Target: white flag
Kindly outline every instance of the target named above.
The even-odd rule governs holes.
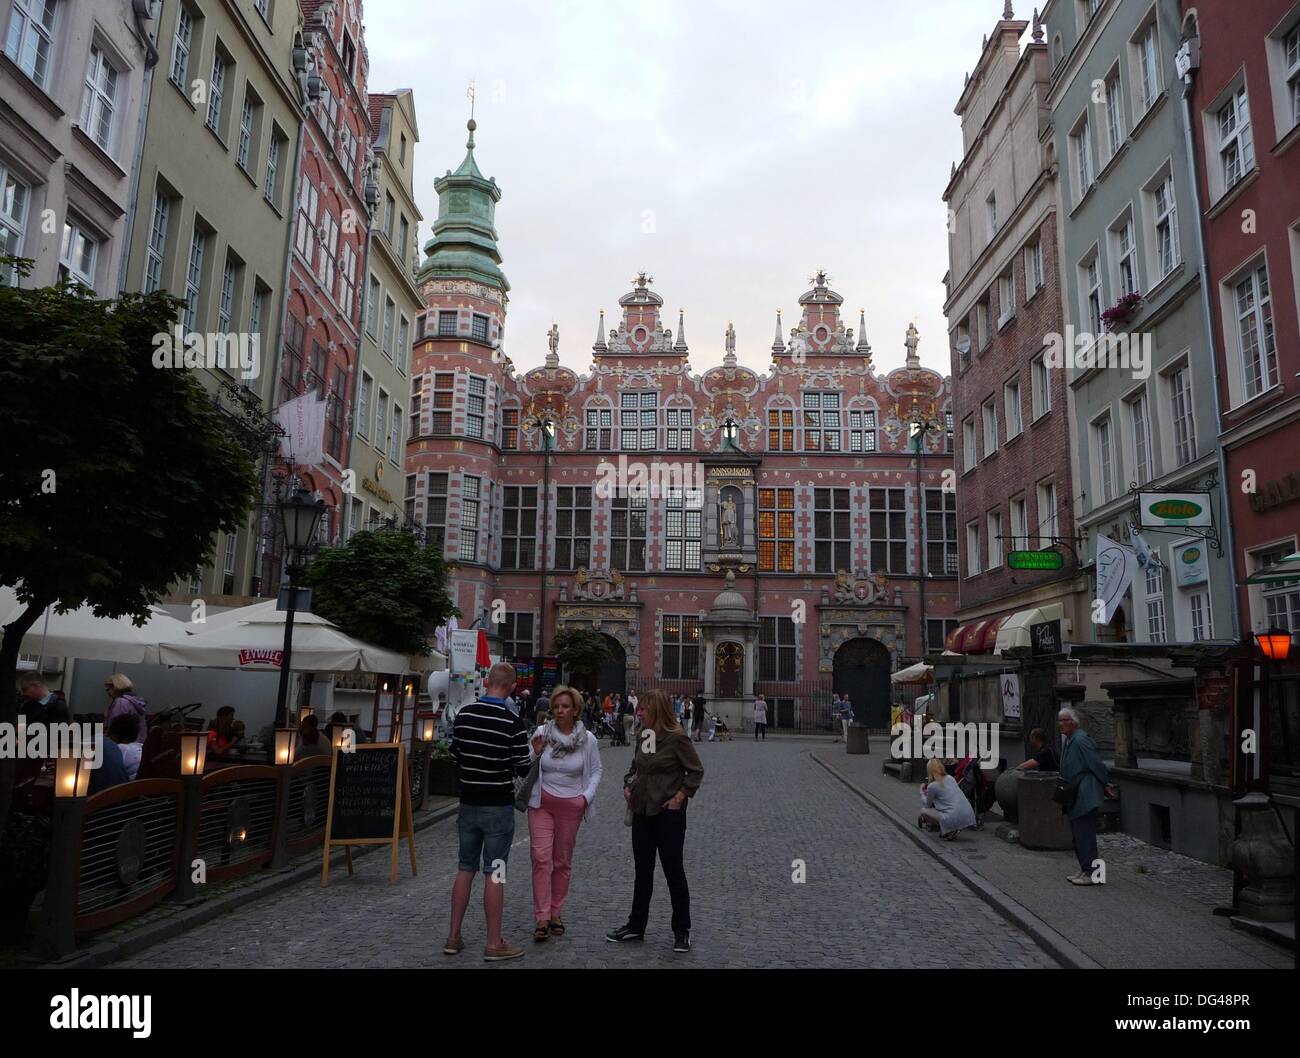
[[[276,409],[276,421],[287,433],[280,440],[280,454],[300,465],[315,466],[323,462],[324,456],[323,446],[325,419],[325,403],[314,391],[287,402]]]
[[[1151,549],[1140,533],[1134,532],[1132,536],[1138,567],[1144,571],[1154,565],[1160,565],[1160,559]]]
[[[1133,581],[1138,565],[1135,550],[1099,534],[1097,538],[1096,559],[1097,598],[1103,602],[1104,610],[1099,623],[1109,624],[1125,593]]]

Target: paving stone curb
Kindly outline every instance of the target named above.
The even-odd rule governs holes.
[[[815,752],[808,756],[903,832],[920,848],[939,862],[1003,917],[1027,934],[1063,967],[1069,969],[1100,969],[1104,968],[1043,920],[973,870],[958,858],[904,819],[879,799],[853,782]]]

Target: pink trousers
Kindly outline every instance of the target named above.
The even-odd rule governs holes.
[[[542,790],[540,808],[529,808],[533,901],[535,922],[559,918],[569,890],[574,846],[586,805],[582,797],[558,798]]]

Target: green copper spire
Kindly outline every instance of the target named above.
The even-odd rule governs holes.
[[[440,279],[465,279],[483,283],[507,292],[510,288],[508,281],[499,266],[501,261],[494,224],[495,204],[500,200],[501,192],[493,179],[485,178],[476,164],[474,156],[476,122],[472,117],[467,124],[469,132],[466,157],[455,172],[449,171],[434,183],[439,199],[438,215],[433,227],[433,237],[424,245],[426,256],[419,273],[419,280]]]

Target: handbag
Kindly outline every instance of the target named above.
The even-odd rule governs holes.
[[[539,755],[532,763],[527,774],[516,781],[514,806],[516,810],[526,813],[529,807],[529,801],[535,785],[539,779],[541,759]]]
[[[1063,811],[1069,811],[1074,805],[1077,798],[1079,785],[1078,781],[1073,781],[1058,777],[1054,787],[1052,797],[1055,802],[1062,806]]]

